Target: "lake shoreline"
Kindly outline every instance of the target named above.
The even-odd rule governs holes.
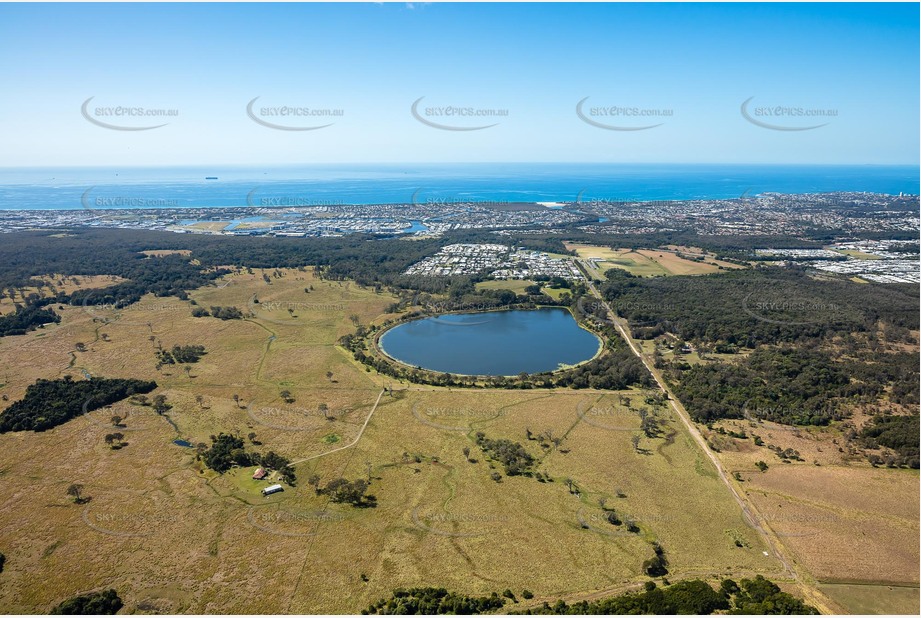
[[[549,305],[537,305],[529,308],[511,307],[450,311],[434,314],[423,314],[397,321],[376,334],[372,339],[373,349],[387,360],[411,371],[421,371],[438,375],[447,374],[462,378],[485,379],[496,378],[517,379],[522,373],[526,373],[530,376],[555,375],[582,366],[595,360],[604,354],[607,348],[603,336],[584,326],[569,306]],[[442,371],[412,364],[387,351],[382,340],[397,327],[406,325],[417,321],[453,315],[476,315],[480,314],[555,310],[566,310],[572,318],[578,328],[594,336],[597,341],[597,346],[591,357],[573,364],[559,363],[555,369],[535,372],[522,372],[515,374],[462,373],[447,371]]]

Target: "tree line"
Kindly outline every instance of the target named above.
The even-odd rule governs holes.
[[[507,612],[513,614],[536,615],[711,615],[717,613],[744,615],[818,615],[818,610],[792,595],[781,591],[777,585],[760,575],[752,579],[741,579],[738,583],[731,579],[723,579],[717,589],[703,580],[688,580],[660,586],[651,581],[646,583],[643,590],[592,601],[582,601],[570,604],[562,600],[553,603],[545,602],[539,607],[520,612]],[[492,613],[504,608],[508,599],[515,600],[510,590],[500,595],[494,592],[487,596],[474,597],[450,592],[443,588],[424,587],[395,590],[391,596],[370,605],[362,614],[399,615],[479,614]],[[526,590],[525,599],[534,596]]]

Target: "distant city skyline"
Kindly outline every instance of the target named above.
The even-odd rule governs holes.
[[[508,162],[868,164],[919,164],[919,5],[915,3],[767,4],[216,4],[0,4],[0,76],[6,92],[0,101],[1,166],[149,166]]]

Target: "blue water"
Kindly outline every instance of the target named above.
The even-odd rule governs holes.
[[[395,326],[381,337],[380,346],[387,354],[411,366],[418,366],[435,371],[471,375],[516,375],[522,372],[535,373],[555,370],[562,364],[572,365],[592,358],[599,349],[600,341],[595,335],[580,327],[568,311],[560,308],[453,314],[416,320]]]
[[[856,191],[894,194],[919,192],[919,170],[918,166],[714,165],[619,164],[532,164],[334,165],[256,167],[112,168],[0,168],[0,209],[42,209],[269,206],[309,206],[390,203],[433,203],[470,200],[519,201],[638,200],[730,198],[770,191],[785,193]],[[219,176],[219,180],[204,180],[205,176]]]
[[[179,446],[187,448],[191,448],[193,445],[189,442],[185,440],[181,439],[177,439],[173,441],[173,443]]]

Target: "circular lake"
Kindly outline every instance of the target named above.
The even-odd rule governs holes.
[[[451,314],[414,320],[391,328],[379,339],[380,348],[389,356],[405,364],[434,371],[468,375],[516,375],[522,372],[537,373],[556,370],[562,365],[573,365],[592,359],[599,351],[603,343],[596,335],[580,327],[569,311],[561,308]]]

